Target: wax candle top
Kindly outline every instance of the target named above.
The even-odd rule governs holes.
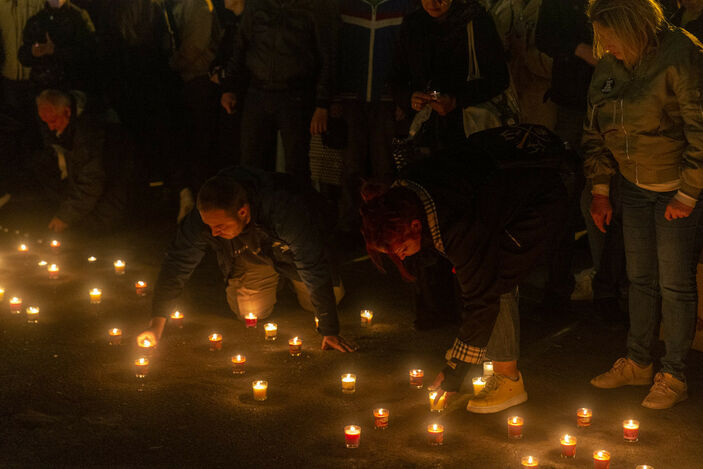
[[[302,343],[302,339],[301,341],[298,336],[295,337],[289,340],[289,344],[292,345],[299,345]]]
[[[40,260],[42,261],[39,261],[37,265],[40,267],[42,267],[47,266],[48,262],[44,260]]]
[[[605,461],[610,460],[610,453],[604,450],[599,450],[595,452],[594,453],[593,457],[597,460],[601,460]]]
[[[352,425],[345,427],[345,433],[351,435],[355,435],[360,434],[360,432],[361,430],[359,426]]]
[[[355,375],[351,374],[346,374],[342,376],[342,381],[347,382],[352,382],[356,380],[356,379]]]
[[[255,381],[253,384],[253,388],[258,390],[259,389],[265,389],[267,386],[267,382],[262,380],[258,380],[260,381]]]
[[[269,331],[276,330],[277,330],[277,325],[274,323],[268,323],[264,325],[265,330]]]
[[[23,252],[27,252],[28,250],[28,246],[26,244],[22,244],[18,246],[18,251]]]
[[[509,424],[515,425],[519,425],[523,424],[523,420],[522,418],[517,416],[512,416],[508,421]]]
[[[428,425],[428,431],[433,432],[440,432],[444,430],[444,429],[443,425],[437,424],[436,423],[434,424]]]
[[[413,376],[417,376],[424,375],[424,373],[422,369],[412,369],[410,372],[411,375]]]
[[[29,306],[26,311],[26,312],[28,315],[37,314],[41,311],[40,310],[38,307],[34,306]]]
[[[55,264],[52,264],[48,266],[48,271],[51,272],[55,272],[59,271],[59,266]]]
[[[16,297],[12,297],[10,300],[10,303],[13,304],[21,304],[22,302],[21,298]]]
[[[386,409],[380,408],[378,409],[376,409],[375,414],[380,417],[381,416],[382,416],[387,412]]]
[[[96,257],[92,256],[91,256],[87,259],[89,263],[92,263],[96,261],[97,260]]]
[[[624,428],[631,429],[638,429],[639,427],[639,421],[635,420],[627,420],[623,422],[623,424]]]
[[[146,287],[146,282],[142,281],[137,281],[135,284],[136,287],[141,288]]]
[[[89,291],[90,295],[99,295],[101,294],[101,290],[97,288],[93,288],[93,289]]]
[[[0,293],[3,293],[3,295],[5,291],[4,288],[0,288]]]
[[[436,397],[438,393],[435,391],[433,391],[429,393],[429,398],[430,400],[434,400]]]
[[[141,366],[145,366],[149,364],[149,360],[146,358],[143,357],[136,360],[135,361],[135,365]]]
[[[575,438],[570,435],[566,434],[561,439],[561,444],[569,445],[573,445],[576,444],[576,438]]]
[[[248,313],[245,317],[245,319],[249,319],[250,320],[258,318],[252,313]]]
[[[209,336],[209,340],[212,341],[217,341],[222,340],[222,335],[218,333],[214,333]]]
[[[117,267],[124,267],[125,265],[124,261],[120,260],[116,260],[114,263],[114,266]]]
[[[184,316],[179,311],[175,311],[175,312],[171,314],[171,318],[176,319],[181,318]]]
[[[115,336],[119,335],[123,334],[122,333],[121,329],[117,328],[113,328],[109,331],[109,335]]]
[[[147,348],[152,347],[153,345],[150,340],[145,338],[139,345],[140,347]]]
[[[236,355],[231,357],[231,361],[234,363],[244,363],[246,360],[245,356],[238,354]]]
[[[362,310],[360,314],[362,317],[367,318],[372,318],[373,316],[373,311],[369,310]]]
[[[479,385],[484,384],[484,386],[486,382],[484,381],[482,377],[474,377],[472,381],[473,384],[477,384]]]
[[[61,246],[61,243],[57,240],[52,240],[50,244],[52,248],[53,247],[56,248]]]
[[[592,414],[592,410],[588,408],[581,408],[577,411],[577,415],[582,416],[588,416]]]

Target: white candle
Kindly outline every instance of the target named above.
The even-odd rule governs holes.
[[[38,323],[38,317],[40,310],[38,307],[34,306],[29,306],[26,311],[27,322],[30,323]]]
[[[126,265],[124,261],[122,260],[116,260],[114,263],[114,269],[116,274],[119,275],[123,275],[125,272]]]

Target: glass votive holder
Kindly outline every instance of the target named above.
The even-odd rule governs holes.
[[[477,395],[482,391],[486,384],[486,381],[482,378],[484,377],[474,377],[472,380],[473,391],[474,395]]]
[[[222,335],[218,333],[214,333],[210,335],[209,334],[210,351],[218,351],[222,350]]]
[[[560,439],[561,451],[561,458],[575,458],[575,449],[577,440],[573,437],[567,434]]]
[[[135,283],[135,291],[138,296],[146,296],[147,283],[143,281],[140,280]]]
[[[638,420],[633,420],[632,419],[623,421],[623,436],[625,441],[631,443],[637,442],[639,437],[639,430],[640,424]]]
[[[315,329],[316,331],[319,330],[319,319],[316,315],[314,318]]]
[[[267,341],[275,341],[277,337],[277,324],[275,323],[266,323],[265,325],[264,323],[265,339]]]
[[[4,300],[4,296],[5,292],[4,288],[0,288],[0,302]]]
[[[610,461],[611,457],[609,452],[604,450],[598,450],[593,453],[594,469],[610,469]]]
[[[39,322],[39,314],[40,310],[38,307],[34,306],[29,306],[26,310],[26,314],[27,322],[33,324],[35,324]]]
[[[56,240],[52,240],[50,243],[50,246],[54,252],[58,251],[61,245],[60,241]]]
[[[124,275],[125,273],[126,265],[124,261],[122,260],[116,260],[113,265],[114,266],[114,270],[116,275]]]
[[[113,328],[108,331],[109,343],[112,346],[121,345],[122,339],[122,333],[121,329],[117,328]]]
[[[135,376],[139,379],[143,379],[147,376],[149,367],[149,361],[147,357],[142,357],[135,360],[134,365],[135,363]]]
[[[49,279],[55,280],[59,278],[59,273],[60,269],[58,265],[56,264],[50,264],[47,268]]]
[[[346,448],[358,448],[360,441],[361,427],[357,425],[350,425],[344,427],[345,438]]]
[[[428,443],[432,446],[439,446],[443,445],[444,437],[444,425],[434,423],[427,426],[427,430],[428,438]]]
[[[413,369],[409,371],[409,378],[410,386],[419,389],[423,388],[424,371],[421,369]]]
[[[257,316],[252,313],[248,313],[244,318],[246,328],[256,328],[257,326]]]
[[[27,245],[25,244],[20,244],[18,247],[18,252],[23,253],[27,253],[29,249]]]
[[[245,373],[246,363],[246,356],[238,354],[231,357],[232,369],[233,374],[240,375]]]
[[[360,323],[361,327],[370,327],[372,323],[373,315],[373,311],[369,310],[361,310],[360,315]]]
[[[180,328],[184,327],[183,326],[184,315],[178,311],[175,311],[170,315],[170,319],[171,323],[174,327]]]
[[[508,439],[523,439],[523,431],[524,419],[518,416],[514,416],[507,419],[508,427]]]
[[[539,465],[539,459],[533,456],[525,456],[521,458],[521,467],[538,467]]]
[[[430,391],[428,397],[429,399],[430,411],[436,413],[440,413],[444,410],[446,403],[446,393],[442,391],[438,392],[439,391]]]
[[[591,409],[587,408],[581,408],[577,410],[577,427],[590,427],[592,420],[592,416],[593,414]]]
[[[9,300],[9,304],[11,313],[15,314],[19,314],[21,313],[22,303],[22,299],[17,297],[13,297]]]
[[[355,392],[356,376],[348,373],[341,376],[342,392],[346,394],[350,394]]]
[[[257,380],[252,383],[253,396],[254,400],[259,401],[265,401],[267,398],[267,394],[268,382],[264,380]]]
[[[99,288],[94,288],[89,291],[90,303],[91,304],[101,304],[102,292]]]
[[[388,427],[389,421],[389,410],[382,408],[378,408],[373,411],[374,417],[374,429],[379,429],[384,430]]]
[[[303,340],[298,337],[294,337],[288,341],[289,347],[289,352],[292,357],[297,357],[301,356],[302,350],[302,346]]]
[[[94,265],[97,260],[98,259],[94,256],[91,256],[87,258],[87,260],[90,265]]]
[[[483,363],[483,374],[484,378],[490,377],[494,374],[493,363],[492,361],[487,361]]]

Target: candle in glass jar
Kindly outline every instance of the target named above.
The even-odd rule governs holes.
[[[34,306],[29,306],[26,310],[26,315],[28,324],[29,323],[38,323],[38,318],[40,310],[38,307]]]
[[[101,298],[102,294],[101,290],[97,288],[93,288],[93,289],[89,291],[90,301],[91,304],[100,304],[101,302]]]
[[[263,380],[259,380],[252,383],[253,395],[254,400],[259,401],[265,401],[267,398],[267,394],[268,382]]]
[[[268,341],[275,341],[277,337],[277,324],[275,323],[266,323],[264,326],[265,336],[265,340]]]
[[[489,377],[493,375],[494,374],[493,363],[492,361],[487,361],[483,363],[483,376],[485,377]]]
[[[442,412],[444,409],[446,401],[446,393],[440,390],[441,394],[438,399],[437,397],[439,393],[437,391],[433,391],[429,393],[429,397],[430,411],[433,412]]]
[[[593,453],[594,465],[594,469],[609,469],[610,465],[610,452],[603,450],[598,450]]]
[[[0,301],[3,301],[4,300],[4,296],[5,292],[4,288],[0,288]]]
[[[50,279],[58,279],[59,275],[59,266],[55,264],[52,264],[47,267],[49,278]]]
[[[526,456],[521,458],[521,466],[524,467],[538,467],[539,465],[539,459],[533,456]]]
[[[561,458],[574,458],[575,454],[576,438],[575,438],[567,434],[560,439],[561,449]]]
[[[13,297],[9,300],[10,310],[11,312],[16,314],[20,314],[21,313],[22,303],[22,299],[17,297]]]
[[[218,351],[222,349],[222,335],[218,333],[214,333],[209,336],[210,347],[210,351]]]
[[[474,395],[478,395],[481,391],[485,387],[486,381],[484,381],[482,377],[476,377],[472,379],[473,389],[473,391]]]
[[[371,326],[373,315],[373,311],[369,310],[362,310],[360,314],[361,327],[367,327]]]
[[[423,386],[424,371],[421,369],[413,369],[409,371],[409,376],[410,386],[419,389],[421,389]]]
[[[121,329],[117,328],[113,328],[109,330],[109,345],[120,345],[122,340],[122,333]]]
[[[245,326],[248,328],[253,328],[257,327],[257,316],[252,313],[248,313],[245,317]]]
[[[508,435],[509,439],[521,439],[523,436],[523,428],[524,422],[523,418],[518,416],[514,416],[507,419],[508,427]]]
[[[146,296],[146,293],[147,283],[143,281],[137,281],[135,284],[135,290],[137,295],[140,296]]]
[[[440,424],[431,424],[427,426],[428,440],[429,444],[433,446],[439,446],[443,445],[444,431],[444,426]]]
[[[591,425],[592,415],[592,410],[588,408],[580,408],[577,412],[577,427],[587,427]]]
[[[625,441],[633,443],[638,441],[639,433],[639,425],[640,427],[639,421],[635,420],[624,420],[623,423],[623,433]]]
[[[355,392],[356,376],[348,373],[341,376],[342,392],[346,394],[350,394]]]
[[[148,358],[142,357],[134,361],[135,367],[135,374],[137,378],[141,379],[145,378],[148,372],[149,361]]]
[[[114,270],[116,275],[121,275],[125,274],[125,270],[126,266],[125,262],[122,260],[116,260],[113,265],[114,265]]]
[[[29,248],[28,247],[26,244],[20,244],[18,247],[18,251],[21,253],[27,253]]]
[[[361,430],[360,426],[356,425],[350,425],[344,427],[345,438],[346,448],[358,448],[360,440],[360,436]]]
[[[178,311],[174,311],[170,316],[171,321],[174,326],[180,328],[184,327],[183,326],[183,318],[184,318],[183,314]]]
[[[48,264],[48,262],[44,260],[41,260],[37,263],[38,267],[46,267]]]
[[[382,408],[378,408],[373,411],[374,417],[374,429],[385,429],[388,427],[389,419],[389,410]]]
[[[298,337],[294,337],[288,341],[289,347],[289,351],[290,355],[294,357],[298,357],[301,355],[302,345],[302,341],[303,340]]]
[[[314,318],[315,328],[315,330],[318,330],[319,328],[319,319],[316,315]]]
[[[231,357],[232,369],[233,374],[238,374],[236,375],[244,374],[245,372],[246,357],[244,355],[238,354]]]
[[[61,245],[60,241],[56,240],[52,240],[50,243],[50,246],[55,252],[56,250],[57,252]]]
[[[89,263],[90,264],[94,264],[96,261],[97,260],[96,257],[92,256],[91,256],[87,259]]]

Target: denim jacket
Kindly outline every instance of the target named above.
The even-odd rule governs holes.
[[[333,285],[333,274],[326,250],[328,238],[321,198],[312,188],[299,185],[289,174],[269,173],[249,168],[235,167],[224,170],[220,173],[231,177],[245,187],[251,209],[251,221],[245,231],[245,235],[251,235],[253,230],[263,253],[271,257],[277,270],[293,267],[309,291],[319,320],[319,330],[322,335],[337,335],[339,329]],[[202,220],[198,210],[194,209],[181,223],[175,238],[167,250],[155,288],[152,315],[166,317],[173,309],[187,281],[210,247],[214,250],[225,282],[231,277],[238,248],[241,244],[237,238],[230,240],[212,236],[210,229]]]

